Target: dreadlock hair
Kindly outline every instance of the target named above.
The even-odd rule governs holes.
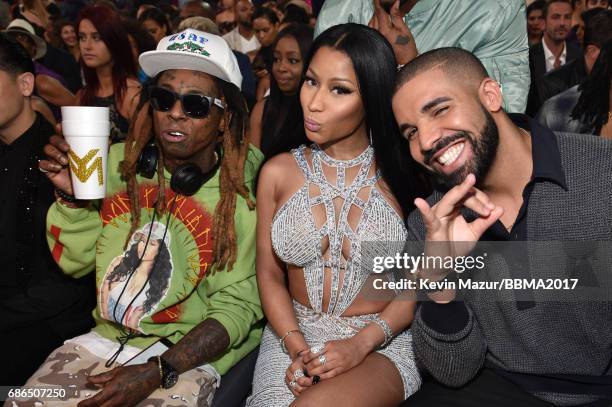
[[[224,269],[231,270],[237,258],[237,239],[234,222],[237,194],[244,198],[250,210],[255,209],[255,203],[250,196],[250,191],[245,183],[244,174],[244,167],[248,151],[247,128],[249,122],[248,109],[239,89],[228,82],[215,78],[216,85],[222,92],[226,106],[224,111],[225,125],[220,141],[222,145],[222,151],[219,180],[220,199],[215,208],[213,227],[213,273]],[[157,175],[159,188],[158,197],[154,209],[161,217],[166,209],[165,201],[166,182],[164,176],[164,156],[159,137],[153,128],[151,107],[146,92],[142,92],[141,98],[128,132],[125,144],[125,158],[121,165],[121,173],[127,184],[127,191],[130,202],[131,228],[126,241],[126,245],[140,223],[139,185],[136,177],[138,162],[142,151],[152,138],[158,149],[158,162]],[[151,82],[156,84],[161,74],[158,74]]]
[[[581,93],[578,101],[571,114],[571,118],[581,121],[584,125],[594,129],[595,133],[600,134],[602,127],[608,122],[610,107],[610,98],[612,71],[612,39],[607,41],[601,49],[600,54],[593,67],[591,72],[579,87]]]

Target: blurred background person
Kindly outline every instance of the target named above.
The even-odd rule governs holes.
[[[310,25],[310,18],[305,8],[300,5],[289,3],[284,7],[283,20],[282,18],[280,29],[284,28],[288,25],[293,23]]]
[[[46,41],[46,51],[42,57],[37,58],[37,62],[57,73],[64,79],[66,86],[70,92],[75,93],[81,88],[82,84],[81,74],[79,65],[69,53],[50,44]],[[59,10],[52,4],[46,6],[42,0],[23,0],[13,7],[13,19],[22,19],[30,23],[36,35],[44,40],[49,37],[49,33],[53,32],[52,15],[48,10],[52,10],[56,14]]]
[[[22,385],[44,360],[51,350],[62,344],[64,340],[88,331],[93,325],[91,313],[95,306],[95,286],[93,276],[76,279],[65,276],[55,262],[47,245],[45,232],[47,209],[55,201],[54,188],[45,175],[37,169],[39,160],[44,158],[43,148],[54,133],[54,127],[32,109],[31,100],[34,89],[34,66],[30,55],[13,39],[4,33],[0,33],[0,169],[0,241],[0,270],[0,316],[2,323],[0,330],[0,343],[13,346],[0,354],[0,363],[7,368],[0,371],[0,384]]]
[[[608,40],[602,48],[598,58],[591,71],[582,84],[575,86],[545,102],[537,115],[537,120],[554,131],[573,133],[595,134],[608,139],[612,139],[612,90],[611,86],[612,74],[612,40]]]
[[[61,75],[45,66],[37,61],[47,52],[47,43],[35,33],[33,28],[30,23],[23,19],[15,19],[9,25],[5,33],[15,39],[27,52],[34,63],[35,85],[35,94],[48,103],[53,113],[55,119],[59,119],[60,115],[59,107],[74,105],[76,101],[74,94],[67,89],[65,80]]]
[[[608,0],[584,0],[586,1],[585,6],[586,10],[588,10],[596,8],[602,8],[607,9],[611,7],[610,5],[610,1]]]
[[[245,54],[232,50],[237,60],[242,77],[242,83],[241,92],[247,103],[247,106],[251,109],[255,103],[256,82],[256,78],[249,59]],[[179,32],[189,28],[217,35],[219,35],[219,31],[218,28],[214,22],[208,18],[196,16],[185,19],[179,24],[178,31]]]
[[[144,10],[138,19],[138,21],[151,35],[154,39],[156,44],[164,37],[171,34],[173,32],[167,15],[161,10],[155,7]]]
[[[303,114],[299,97],[299,90],[305,71],[305,61],[309,54],[313,39],[313,31],[311,27],[305,24],[292,24],[279,32],[273,45],[273,55],[272,74],[270,80],[270,92],[269,96],[257,102],[251,113],[251,142],[260,148],[267,159],[281,152],[286,152],[307,142],[304,130]]]
[[[199,16],[208,18],[213,20],[215,15],[213,10],[209,3],[198,0],[191,0],[184,3],[180,9],[179,16],[181,20],[187,18],[195,16]]]
[[[0,30],[4,30],[8,25],[10,21],[10,11],[9,6],[7,2],[3,0],[0,0]]]
[[[128,19],[123,21],[124,27],[128,35],[135,66],[137,67],[137,76],[139,83],[144,84],[149,78],[141,67],[140,68],[139,59],[140,54],[149,51],[155,50],[157,42],[149,32],[134,20]]]
[[[256,36],[262,47],[259,50],[253,61],[253,70],[257,78],[257,87],[256,98],[258,101],[262,99],[269,89],[269,74],[271,70],[273,57],[272,54],[272,45],[278,32],[280,24],[276,13],[272,10],[265,7],[256,8],[253,18],[253,25]]]
[[[43,0],[20,0],[19,6],[14,9],[13,18],[21,18],[27,20],[33,27],[36,34],[41,37],[44,37],[45,32],[50,23],[50,13],[48,12]]]
[[[542,79],[546,73],[580,57],[581,53],[580,47],[574,43],[566,41],[570,28],[573,11],[571,0],[551,0],[544,5],[543,14],[545,23],[542,41],[529,48],[529,59],[531,75],[531,83],[528,100],[527,114],[534,116],[543,101],[544,90],[542,88]]]
[[[545,0],[536,0],[527,7],[527,21],[528,41],[530,46],[540,42],[542,38],[544,27],[543,9],[545,4]]]
[[[586,0],[572,0],[572,6],[574,10],[572,17],[572,27],[576,26],[579,22],[581,19],[581,13],[585,10],[584,1]]]
[[[237,27],[223,36],[233,50],[249,55],[252,60],[255,56],[255,51],[259,50],[260,44],[253,29],[253,18],[254,6],[250,0],[237,0],[234,9],[234,13],[236,17]]]
[[[137,73],[128,36],[117,13],[105,6],[88,6],[82,10],[77,24],[84,76],[87,84],[77,93],[78,104],[84,106],[101,106],[110,108],[111,133],[111,142],[116,142],[125,139],[129,127],[130,119],[137,105],[138,100],[137,96],[141,88],[137,78]]]
[[[582,42],[584,33],[584,21],[582,15],[585,10],[585,0],[571,0],[573,11],[571,25],[571,29],[566,39],[571,42],[578,42],[581,46]]]
[[[143,3],[138,6],[136,13],[136,19],[138,20],[144,11],[148,9],[156,7],[152,4],[147,3]]]
[[[612,38],[612,11],[600,8],[594,8],[583,13],[586,24],[584,38],[584,46],[582,54],[577,58],[556,69],[549,72],[542,78],[539,84],[541,103],[556,95],[576,85],[580,84],[591,71],[603,45]]]
[[[232,8],[228,9],[218,12],[215,18],[215,23],[217,24],[220,34],[224,35],[228,33],[233,30],[236,26],[236,19],[235,15],[233,11],[233,5]]]
[[[283,20],[284,16],[283,12],[276,1],[266,1],[261,4],[261,7],[263,7],[271,9],[275,12],[277,16],[279,21]]]
[[[233,9],[235,5],[235,0],[219,0],[217,4],[217,9],[220,11],[228,11],[233,12]]]
[[[529,52],[526,25],[525,0],[416,0],[402,1],[397,12],[397,18],[392,21],[389,13],[381,5],[381,0],[326,0],[316,20],[315,36],[333,25],[349,22],[375,26],[384,35],[394,48],[399,65],[408,62],[401,59],[403,46],[415,43],[419,53],[442,47],[460,47],[473,53],[483,63],[494,79],[501,83],[504,91],[504,108],[509,112],[523,113],[526,107],[530,81],[529,62]],[[408,33],[401,32],[399,24],[394,24],[395,20],[402,20],[404,27],[409,29]],[[375,24],[379,20],[384,24]]]
[[[54,30],[54,39],[55,43],[53,45],[70,53],[76,62],[80,62],[80,50],[75,25],[71,22],[65,19],[60,19],[53,22]]]
[[[210,19],[206,17],[196,16],[192,16],[194,17],[189,17],[181,21],[178,27],[177,32],[181,32],[189,28],[217,35],[219,35],[219,30],[217,25]]]

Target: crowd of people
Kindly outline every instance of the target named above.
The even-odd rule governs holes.
[[[606,0],[29,0],[0,1],[0,315],[3,319],[0,385],[63,389],[62,397],[44,398],[34,395],[7,401],[7,405],[124,406],[147,405],[232,406],[612,406],[612,300],[540,301],[516,293],[456,290],[449,286],[372,295],[374,276],[365,249],[373,244],[398,251],[409,241],[454,257],[467,255],[477,242],[612,241],[612,3]],[[110,132],[105,199],[76,199],[69,169],[70,146],[61,134],[62,106],[97,106],[109,109]],[[421,268],[407,278],[448,284],[458,279],[454,270]],[[535,265],[529,278],[570,278],[565,266]],[[487,279],[499,271],[498,258],[472,279]],[[525,278],[523,266],[503,263],[511,278]]]

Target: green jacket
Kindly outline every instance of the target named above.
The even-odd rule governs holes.
[[[153,220],[153,208],[157,195],[157,176],[152,180],[139,177],[141,218],[138,228],[125,248],[131,220],[125,182],[120,178],[119,165],[124,156],[124,143],[112,145],[109,154],[106,198],[83,209],[69,208],[57,202],[52,205],[47,215],[47,237],[53,256],[66,274],[79,278],[95,269],[96,275],[98,304],[93,314],[96,321],[95,331],[106,338],[114,339],[121,334],[117,321],[145,335],[129,340],[128,345],[144,348],[162,336],[175,343],[200,322],[208,318],[215,318],[226,328],[230,339],[229,350],[211,363],[221,375],[258,345],[261,337],[263,316],[255,275],[255,242],[256,212],[249,209],[245,200],[239,195],[236,200],[235,225],[237,240],[237,259],[232,270],[211,271],[213,243],[212,228],[214,211],[219,198],[219,171],[192,197],[177,196],[169,188],[170,173],[166,173],[166,199],[168,211]],[[259,150],[251,149],[245,167],[245,180],[250,186],[263,157]]]
[[[403,19],[414,36],[419,53],[442,47],[456,46],[472,52],[481,60],[490,76],[502,84],[505,106],[507,112],[524,113],[526,106],[530,83],[528,38],[526,28],[526,13],[524,0],[419,0],[411,11]],[[374,13],[373,0],[326,0],[317,19],[315,36],[334,25],[351,22],[367,25]]]

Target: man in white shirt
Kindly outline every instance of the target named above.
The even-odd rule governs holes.
[[[233,50],[246,54],[259,49],[260,44],[255,35],[252,24],[252,18],[254,10],[254,7],[251,0],[237,0],[234,8],[234,12],[238,24],[236,28],[223,36]]]
[[[578,45],[566,41],[566,37],[570,31],[573,12],[572,2],[569,0],[553,0],[546,3],[543,10],[543,14],[545,21],[544,35],[541,42],[537,43],[530,48],[530,66],[532,78],[527,110],[528,114],[533,115],[544,101],[540,98],[542,77],[548,72],[558,68],[568,62],[580,57],[582,53]]]
[[[566,38],[569,33],[573,11],[572,4],[568,1],[555,1],[548,4],[544,7],[545,28],[542,40],[546,66],[546,72],[557,68],[566,63],[567,55]]]

